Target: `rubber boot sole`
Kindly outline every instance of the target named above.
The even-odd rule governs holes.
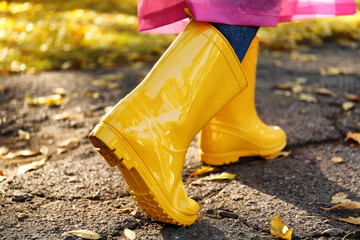
[[[216,153],[207,153],[201,152],[200,155],[200,160],[206,164],[210,165],[219,166],[226,165],[239,161],[239,158],[243,157],[262,156],[266,156],[274,154],[279,152],[284,149],[286,145],[286,141],[280,145],[270,149],[263,149],[258,151],[254,150],[254,151],[245,150],[241,151],[242,150],[230,152]]]
[[[146,167],[141,159],[127,142],[112,126],[100,122],[89,135],[90,141],[97,150],[111,167],[117,166],[121,172],[128,185],[128,190],[133,197],[144,212],[151,216],[156,220],[172,224],[181,225],[190,225],[195,222],[197,215],[186,215],[176,210],[161,189],[159,185],[152,176],[148,168]]]

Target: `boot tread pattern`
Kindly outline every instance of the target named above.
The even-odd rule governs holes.
[[[168,215],[165,210],[164,210],[151,192],[152,191],[144,192],[136,192],[128,187],[128,189],[133,198],[138,204],[143,211],[147,214],[153,217],[155,220],[177,225],[181,225],[186,226],[178,222]],[[134,179],[135,177],[132,175],[130,169],[127,169],[125,165],[122,163],[124,159],[123,158],[119,159],[114,153],[116,149],[112,150],[107,147],[102,141],[92,134],[91,133],[89,137],[91,142],[97,149],[97,150],[102,156],[107,163],[112,167],[118,166],[121,171],[127,171],[127,176],[132,176]],[[135,178],[133,182],[136,182]]]

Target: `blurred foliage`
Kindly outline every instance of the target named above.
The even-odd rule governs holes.
[[[172,40],[173,36],[149,34],[142,34],[137,32],[136,0],[109,0],[105,1],[87,0],[76,1],[70,0],[57,1],[53,0],[43,0],[19,1],[0,1],[0,74],[11,72],[36,72],[49,69],[81,69],[108,68],[139,60],[144,61],[157,57],[163,52]]]
[[[137,32],[136,0],[109,0],[105,1],[87,0],[78,1],[70,0],[57,1],[53,0],[20,0],[0,1],[0,74],[12,72],[26,72],[33,73],[44,70],[53,69],[83,69],[110,68],[138,61],[148,61],[158,57],[166,48],[174,38],[174,35],[141,34]],[[320,44],[325,40],[351,41],[360,39],[360,14],[355,16],[339,17],[330,19],[312,20],[279,24],[279,28],[262,28],[259,33],[263,45],[271,48],[283,50],[297,48],[300,43]]]

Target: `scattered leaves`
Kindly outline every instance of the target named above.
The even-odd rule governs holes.
[[[342,221],[353,224],[358,225],[360,225],[360,217],[356,218],[352,217],[347,217],[349,218],[333,218],[337,220]]]
[[[192,176],[196,176],[203,175],[207,173],[212,172],[216,169],[215,168],[210,166],[205,166],[201,168],[196,170],[189,175]]]
[[[67,232],[67,234],[69,234],[86,239],[100,239],[101,237],[100,235],[95,232],[90,230],[86,230],[80,229],[81,230],[76,230]]]
[[[331,161],[335,163],[339,163],[337,164],[344,162],[344,159],[340,157],[335,156],[331,158]]]
[[[266,156],[262,156],[263,159],[270,161],[274,161],[283,159],[287,157],[291,154],[291,151],[281,151],[283,152],[279,152],[271,155]]]
[[[297,98],[299,100],[312,103],[317,103],[318,100],[313,95],[305,93],[300,93]]]
[[[28,140],[30,139],[30,133],[26,131],[19,129],[18,132],[19,137],[23,139]]]
[[[343,102],[342,105],[343,110],[346,111],[350,110],[354,108],[355,108],[356,104],[355,106],[355,103],[347,101],[348,102]]]
[[[234,179],[236,175],[234,174],[229,173],[227,172],[223,172],[223,173],[215,175],[212,175],[208,177],[202,178],[202,180],[210,180],[208,181],[217,180],[230,180]]]
[[[291,240],[291,236],[293,231],[293,227],[292,229],[288,229],[288,228],[285,223],[284,223],[280,217],[280,213],[279,213],[271,220],[270,225],[270,230],[271,234],[279,238],[281,238],[287,240]]]
[[[53,94],[48,96],[42,97],[37,97],[33,98],[27,93],[26,93],[24,101],[25,101],[25,104],[30,105],[37,105],[44,106],[42,105],[53,106],[59,106],[68,102],[69,99],[59,94]]]
[[[72,137],[58,144],[57,150],[57,154],[59,154],[59,155],[70,150],[77,148],[79,145],[79,138],[75,137]]]
[[[328,89],[324,88],[317,88],[315,91],[316,94],[327,96],[334,97],[336,96],[336,93]]]
[[[132,240],[136,239],[136,235],[135,232],[129,229],[125,228],[124,230],[124,234],[126,238]]]
[[[348,132],[346,136],[346,139],[344,140],[348,141],[352,140],[355,141],[360,144],[360,133],[356,133]]]
[[[349,93],[345,93],[344,96],[345,98],[351,101],[360,102],[360,97],[354,94]]]
[[[40,168],[45,164],[46,158],[45,156],[44,158],[38,161],[35,161],[29,164],[21,166],[18,169],[18,173],[19,175],[29,171],[31,170],[35,170]]]

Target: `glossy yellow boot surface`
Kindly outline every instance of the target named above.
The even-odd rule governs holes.
[[[157,220],[173,224],[186,225],[192,224],[196,219],[199,208],[198,204],[188,197],[181,175],[185,156],[191,141],[201,128],[209,121],[246,86],[245,76],[241,65],[231,47],[226,40],[217,30],[207,23],[191,21],[185,29],[175,40],[138,87],[123,99],[102,119],[89,136],[90,140],[110,166],[118,166],[128,185],[128,190],[143,210]]]
[[[242,63],[244,69],[248,80],[248,87],[243,91],[221,111],[202,129],[199,139],[200,155],[201,161],[211,165],[223,165],[238,161],[239,157],[254,156],[261,156],[270,155],[281,151],[286,146],[286,134],[282,129],[276,126],[269,126],[263,123],[258,116],[255,107],[255,92],[256,72],[259,38],[255,37]]]

